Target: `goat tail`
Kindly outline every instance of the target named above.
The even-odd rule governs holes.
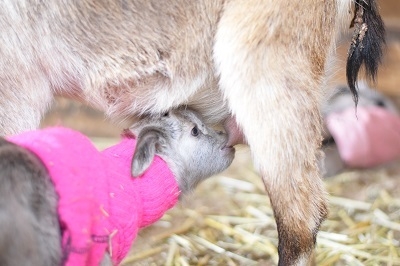
[[[354,18],[351,23],[350,27],[354,27],[354,31],[348,54],[346,69],[346,73],[347,81],[354,98],[356,106],[358,102],[358,96],[356,84],[360,68],[364,65],[367,77],[374,81],[378,70],[378,66],[381,62],[383,54],[383,48],[385,44],[385,31],[384,24],[380,15],[376,4],[376,0],[355,0]]]

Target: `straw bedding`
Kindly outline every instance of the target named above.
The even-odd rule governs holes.
[[[261,180],[252,167],[247,147],[238,150],[234,164],[225,172],[202,183],[193,194],[186,197],[184,201],[165,215],[161,220],[152,226],[142,230],[129,255],[122,265],[276,265],[278,257],[277,250],[277,232],[272,210]],[[350,171],[324,181],[329,193],[329,203],[330,213],[328,218],[323,224],[317,240],[316,257],[317,265],[400,265],[400,166],[395,163],[389,166],[365,171]]]

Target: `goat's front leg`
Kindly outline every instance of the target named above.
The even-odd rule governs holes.
[[[319,171],[317,156],[321,140],[321,120],[319,112],[320,92],[328,46],[330,46],[329,32],[322,33],[321,29],[333,21],[324,12],[330,8],[312,1],[267,1],[249,0],[247,1],[231,1],[227,4],[219,25],[214,52],[216,66],[220,73],[220,85],[239,126],[242,130],[250,147],[255,164],[261,174],[275,214],[279,237],[279,265],[306,265],[312,263],[312,254],[320,225],[327,215],[327,209],[323,184]],[[283,14],[287,8],[293,8],[289,14]]]

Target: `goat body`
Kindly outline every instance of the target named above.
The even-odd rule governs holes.
[[[336,33],[350,8],[351,0],[302,1],[242,0],[170,0],[166,1],[144,0],[119,1],[111,0],[54,1],[3,0],[0,6],[0,131],[4,135],[38,127],[40,120],[56,94],[72,96],[103,110],[114,119],[132,118],[144,114],[159,114],[181,105],[187,105],[201,113],[208,123],[221,123],[233,114],[235,126],[227,128],[241,131],[250,147],[255,164],[262,176],[274,210],[279,236],[280,265],[303,265],[310,261],[319,225],[327,214],[324,191],[318,168],[317,151],[321,142],[321,122],[319,109],[328,59],[334,45]],[[356,12],[354,23],[356,30],[352,42],[347,72],[350,85],[354,92],[358,70],[364,62],[373,77],[382,54],[380,48],[383,42],[383,25],[373,0],[355,0]]]

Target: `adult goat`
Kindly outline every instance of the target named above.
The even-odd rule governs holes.
[[[319,108],[329,55],[334,47],[336,33],[350,8],[352,0],[297,1],[289,0],[107,0],[58,1],[2,0],[0,6],[0,133],[9,134],[39,127],[40,121],[56,94],[72,96],[104,111],[114,119],[132,117],[145,113],[162,113],[181,105],[187,105],[196,110],[210,123],[222,123],[228,119],[228,132],[232,138],[227,145],[233,145],[240,130],[250,147],[255,164],[261,174],[273,207],[278,229],[280,265],[304,265],[310,260],[319,226],[327,214],[324,188],[319,174],[317,152],[321,142],[321,122]],[[374,0],[355,0],[355,15],[353,22],[356,30],[352,41],[347,72],[350,87],[355,94],[355,83],[360,66],[366,62],[367,74],[375,75],[384,39],[384,29]]]

